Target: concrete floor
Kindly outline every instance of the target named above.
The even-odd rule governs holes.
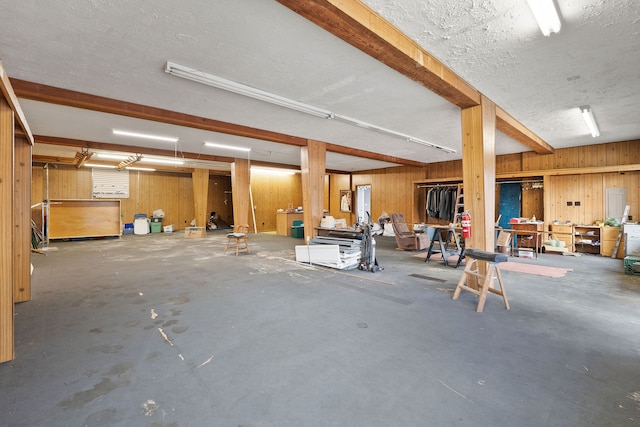
[[[622,261],[589,254],[578,258],[546,254],[538,260],[509,259],[513,262],[574,268],[562,278],[503,271],[512,310],[506,311],[499,296],[489,295],[484,313],[475,313],[476,296],[464,292],[458,301],[450,300],[461,271],[432,260],[428,263],[408,252],[396,251],[394,238],[377,237],[378,258],[384,272],[340,271],[295,264],[293,248],[303,240],[266,234],[250,235],[252,254],[223,255],[224,232],[216,231],[201,239],[184,239],[181,233],[136,236],[94,241],[53,242],[47,256],[33,254],[33,301],[16,305],[16,360],[0,365],[0,426],[327,426],[640,426],[640,277],[623,274]]]

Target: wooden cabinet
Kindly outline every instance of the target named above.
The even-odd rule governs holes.
[[[114,200],[110,199],[61,199],[59,200],[50,200],[48,232],[49,239],[81,238],[88,237],[121,236],[121,204],[119,199]]]
[[[293,212],[292,213],[286,212],[277,212],[276,229],[278,235],[287,236],[291,236],[291,229],[294,220],[298,220],[303,221],[303,213]]]
[[[573,225],[569,224],[550,224],[550,232],[551,238],[564,242],[565,246],[569,251],[574,252],[574,236]]]
[[[597,226],[580,226],[576,225],[574,228],[574,237],[575,251],[584,253],[601,254],[601,227]]]
[[[621,229],[621,227],[616,227],[606,226],[601,228],[601,255],[611,257],[613,252],[614,247]],[[617,253],[616,254],[616,258],[623,259],[624,257],[624,235],[623,235],[620,242]]]
[[[511,224],[511,228],[514,232],[516,240],[517,239],[516,243],[517,247],[524,248],[529,248],[541,250],[544,227],[544,222],[532,222],[530,223]],[[518,233],[518,231],[523,231],[523,233]]]

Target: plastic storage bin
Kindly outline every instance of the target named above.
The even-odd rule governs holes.
[[[162,222],[157,222],[152,221],[150,224],[151,229],[151,233],[158,233],[162,231]]]
[[[124,225],[123,234],[126,235],[130,234],[134,234],[134,224],[132,223],[125,223]]]
[[[139,235],[149,234],[149,221],[146,216],[145,214],[136,214],[134,217],[134,234]]]

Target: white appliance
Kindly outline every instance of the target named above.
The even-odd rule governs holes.
[[[640,257],[640,224],[624,223],[623,228],[625,236],[625,246],[624,257],[629,256]]]

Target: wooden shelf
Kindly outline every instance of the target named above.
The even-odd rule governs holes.
[[[598,254],[601,254],[601,227],[597,226],[581,226],[576,225],[573,229],[575,252]]]

